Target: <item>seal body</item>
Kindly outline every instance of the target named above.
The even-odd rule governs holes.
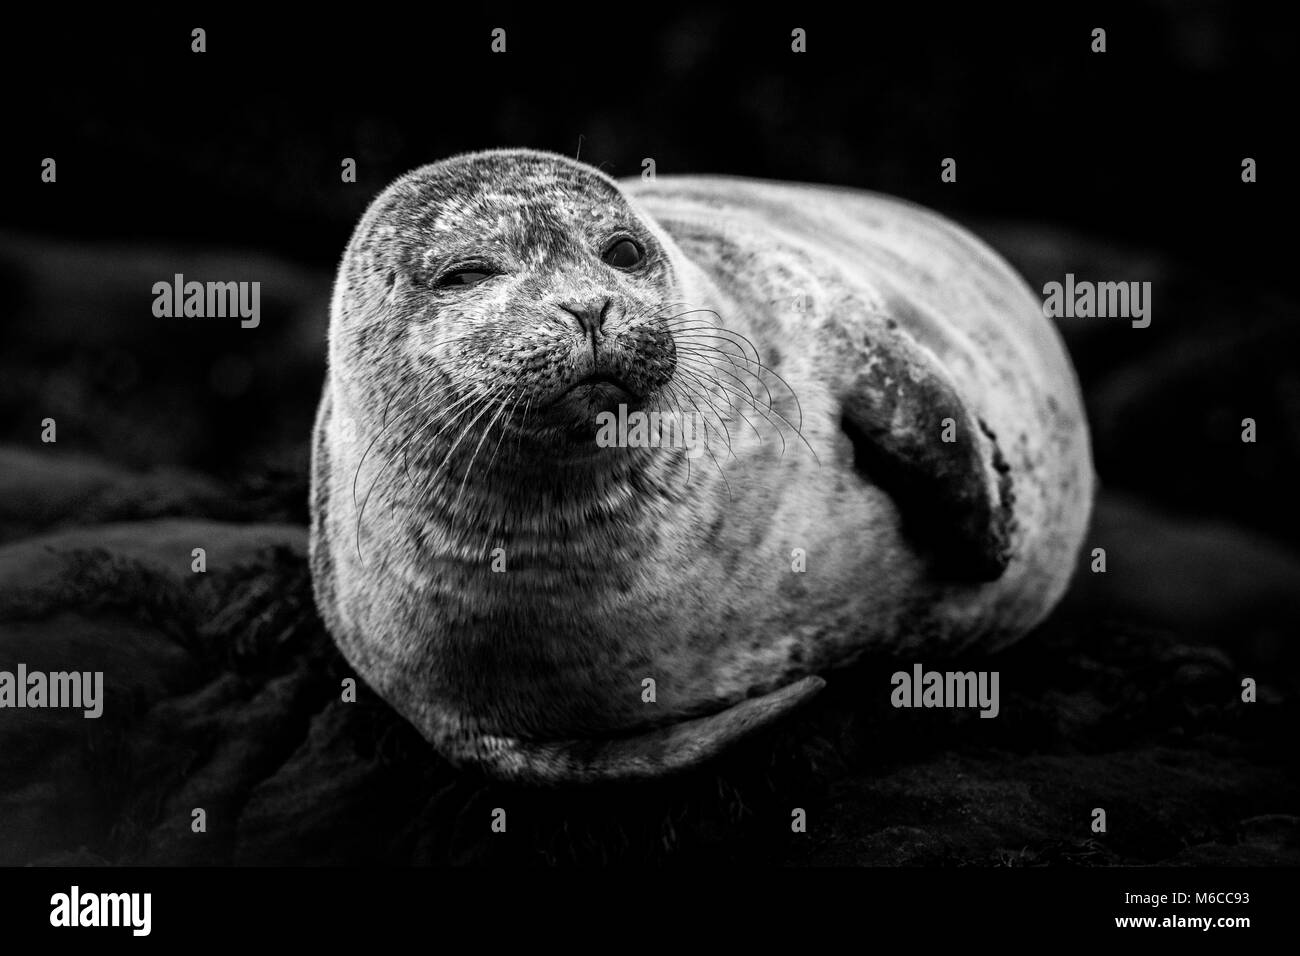
[[[939,215],[892,198],[857,191],[718,177],[671,177],[619,183],[567,157],[513,149],[456,157],[398,179],[366,211],[340,267],[331,309],[329,365],[313,441],[311,559],[317,602],[330,632],[356,671],[448,757],[514,780],[569,781],[653,776],[693,765],[810,697],[828,672],[869,652],[911,661],[973,647],[993,650],[1027,633],[1064,593],[1089,516],[1094,475],[1077,381],[1059,337],[1021,277],[978,239]],[[637,416],[652,425],[607,442],[609,422]],[[699,440],[675,443],[668,421]]]

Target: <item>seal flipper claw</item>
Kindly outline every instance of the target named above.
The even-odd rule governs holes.
[[[655,779],[667,774],[685,770],[714,757],[739,740],[777,721],[810,700],[826,685],[824,679],[810,675],[765,696],[747,699],[721,712],[659,728],[631,737],[537,742],[508,737],[484,736],[476,739],[471,758],[497,777],[514,783],[547,784]]]

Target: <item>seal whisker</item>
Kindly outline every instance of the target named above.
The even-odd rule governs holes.
[[[701,413],[701,421],[705,429],[705,440],[703,444],[704,450],[710,456],[723,482],[727,489],[729,503],[732,499],[730,485],[716,457],[712,451],[708,439],[708,434],[709,426],[707,420],[703,418],[703,414]],[[681,383],[672,383],[667,387],[674,388]],[[688,401],[690,401],[690,395],[683,392],[686,396]]]
[[[770,389],[762,376],[763,371],[769,371],[784,384],[784,380],[771,369],[763,365],[757,348],[748,338],[721,325],[702,323],[697,325],[685,324],[696,321],[693,317],[702,314],[711,314],[721,321],[721,317],[716,310],[695,308],[668,316],[661,315],[654,317],[671,331],[676,342],[688,339],[699,339],[708,337],[719,338],[736,346],[742,351],[738,357],[714,346],[709,346],[704,342],[697,342],[702,346],[711,348],[725,357],[735,367],[737,358],[749,364],[756,365],[760,371],[755,377],[763,389],[767,392],[769,408],[774,400]],[[754,358],[750,358],[743,350],[746,343],[754,352]],[[711,336],[694,335],[690,333],[705,332],[716,333]],[[737,377],[736,381],[745,388],[744,384]],[[800,419],[802,425],[802,411],[800,407]]]
[[[768,414],[775,415],[793,431],[808,449],[820,468],[820,459],[815,450],[801,430],[802,418],[800,418],[800,425],[795,425],[778,410],[770,405],[766,409],[755,401],[751,406],[761,414]],[[779,427],[777,434],[781,434]]]
[[[485,472],[490,473],[497,456],[502,446],[502,442],[508,431],[507,427],[503,426],[500,431],[497,441],[494,446],[493,452],[485,468]],[[514,400],[507,415],[507,422],[523,397],[522,389]],[[527,411],[525,410],[524,417],[526,417]]]
[[[723,332],[738,339],[745,344],[753,351],[755,360],[762,366],[761,355],[756,345],[746,336],[722,324],[722,318],[716,310],[710,309],[696,309],[681,314],[678,318],[693,314],[711,314],[718,320],[717,324],[705,326],[716,331]]]
[[[702,363],[715,373],[725,374],[747,393],[747,398],[755,408],[761,407],[758,397],[748,385],[742,374],[762,385],[766,395],[766,408],[771,411],[775,406],[775,397],[759,375],[743,367],[727,362],[735,372],[730,372],[714,359],[719,356],[724,359],[732,358],[727,352],[721,352],[708,345],[698,346],[683,345],[678,348],[678,354],[682,361],[692,361],[698,364]]]
[[[674,383],[670,381],[659,387],[654,397],[654,404],[661,414],[668,414],[680,421],[686,416],[681,407],[680,397]],[[685,455],[686,471],[683,484],[688,486],[691,472],[691,459],[689,455]]]
[[[727,491],[728,500],[731,504],[734,500],[730,484],[723,470],[716,457],[713,453],[706,439],[704,446],[705,450],[712,460]]]
[[[637,317],[657,322],[662,322],[665,314],[673,309],[689,304],[687,300],[660,300],[640,308],[633,314]]]
[[[684,338],[675,342],[675,348],[680,352],[695,354],[703,357],[715,355],[720,356],[726,360],[736,371],[752,377],[764,390],[767,396],[768,407],[771,407],[775,400],[771,390],[762,376],[762,371],[766,370],[760,364],[758,374],[748,368],[737,363],[737,356],[725,350],[716,347],[708,343],[696,342]],[[753,361],[746,358],[744,360],[752,365]]]
[[[723,358],[727,358],[727,354],[708,347],[684,346],[678,352],[693,358],[698,362],[704,363],[714,372],[726,375],[747,392],[751,400],[757,401],[757,397],[743,378],[713,361],[712,356],[720,354]],[[761,378],[753,373],[732,363],[728,362],[735,370],[744,372],[752,379],[762,384]],[[770,408],[773,400],[770,389],[766,389],[768,396],[768,405]]]
[[[439,419],[435,416],[428,422],[408,435],[403,446],[403,457],[409,468],[408,451],[418,434],[434,422],[439,422],[438,427],[425,441],[426,448],[431,451],[437,448],[438,440],[449,433],[476,412],[480,413],[461,430],[460,437],[448,453],[448,458],[472,425],[490,405],[491,398],[500,389],[495,389],[486,396],[472,395],[472,400],[451,417]],[[430,495],[435,480],[447,458],[442,463],[432,471],[421,472],[418,486],[408,471],[407,478],[419,497]]]
[[[729,405],[749,426],[754,432],[761,445],[763,436],[736,403],[730,397],[733,393],[739,398],[750,403],[751,407],[761,414],[765,411],[757,403],[752,395],[743,395],[733,387],[715,378],[713,383],[720,388],[727,399]],[[703,374],[698,364],[692,360],[684,358],[679,358],[679,367],[688,374],[695,376]],[[782,444],[782,455],[785,451],[786,444],[778,425],[775,429]],[[771,424],[776,425],[768,419]]]
[[[731,501],[732,497],[730,484],[725,475],[717,458],[714,454],[709,439],[709,434],[711,427],[708,421],[701,413],[701,424],[704,430],[704,436],[703,447],[706,453],[708,453],[725,485],[728,492],[728,500]],[[736,458],[728,440],[728,452],[731,458]],[[689,392],[683,389],[683,394],[691,401]]]
[[[685,383],[677,383],[683,385],[683,394],[692,405],[703,421],[705,415],[694,400],[694,394],[693,390],[685,388]],[[730,433],[721,417],[714,406],[714,414],[718,419],[723,431],[726,436],[726,443],[728,448],[728,452],[734,457],[734,452],[731,446],[731,438]],[[706,397],[706,403],[711,405]]]
[[[803,421],[803,414],[801,405],[797,393],[782,376],[769,366],[762,365],[761,360],[758,364],[760,371],[769,374],[784,386],[795,402],[801,429]],[[713,347],[705,344],[701,347]],[[683,336],[688,339],[693,336]]]
[[[721,316],[713,309],[698,309],[683,313],[673,319],[701,312],[714,315],[719,320],[719,324],[711,324],[705,323],[695,326],[671,322],[665,323],[671,326],[675,338],[705,338],[710,336],[701,333],[708,333],[726,340],[728,336],[735,336],[729,342],[741,348],[741,358],[756,365],[762,371],[768,372],[780,381],[793,395],[794,391],[774,369],[763,364],[758,348],[748,337],[721,324]],[[744,351],[743,345],[748,345],[755,355],[752,360]],[[802,422],[802,409],[800,415]]]
[[[438,424],[439,428],[428,438],[431,445],[465,415],[471,413],[479,398],[474,392],[467,392],[448,407],[441,409],[426,409],[430,413],[422,425],[406,436],[402,443],[403,466],[408,483],[413,483],[409,463],[408,450],[415,437],[431,425]],[[449,420],[444,417],[458,408],[462,409]]]
[[[485,428],[465,470],[455,499],[448,514],[454,513],[463,494],[467,480],[472,472],[474,463],[483,444],[496,424],[507,409],[507,403],[511,393],[507,392],[505,398],[500,402],[498,411],[488,423]],[[494,392],[494,396],[507,390],[503,387]]]
[[[410,411],[410,406],[390,421],[387,416],[392,404],[402,389],[398,387],[390,396],[385,406],[381,422],[381,428],[367,446],[358,463],[352,483],[352,495],[354,508],[357,504],[357,486],[360,472],[370,452],[389,427]]]
[[[385,456],[385,462],[372,480],[358,511],[356,526],[358,556],[364,564],[364,556],[361,551],[360,544],[361,530],[365,513],[374,490],[385,473],[396,457],[396,450]],[[410,481],[409,464],[405,456],[406,451],[415,434],[423,430],[436,419],[432,419],[402,441],[403,462],[407,465],[407,477]],[[454,423],[462,415],[458,415],[440,429],[440,432]],[[473,409],[477,405],[471,405],[469,410]],[[390,501],[390,506],[396,502]]]
[[[485,413],[491,409],[491,400],[505,389],[504,385],[496,388],[481,399],[474,407],[482,406],[475,417],[465,425],[438,467],[426,475],[426,482],[431,485],[433,480],[449,462],[456,449],[471,430],[473,426]]]
[[[762,436],[750,420],[744,414],[731,398],[726,384],[716,379],[712,379],[712,383],[721,389],[723,397],[727,402],[729,407],[740,416],[755,434],[761,445]],[[703,383],[700,373],[691,369],[694,368],[698,370],[699,366],[684,360],[679,360],[678,368],[685,374],[690,375],[695,381]],[[752,395],[750,399],[752,405]]]
[[[392,425],[396,424],[418,409],[414,403],[389,420],[387,411],[401,389],[397,389],[385,405],[382,427],[368,445],[355,470],[352,485],[352,493],[354,508],[358,505],[356,498],[358,480],[366,458],[377,443]],[[393,460],[393,455],[390,451],[384,458],[384,462],[370,483],[364,500],[359,506],[356,527],[356,549],[359,560],[364,564],[365,560],[360,546],[362,519],[366,505],[376,484]]]

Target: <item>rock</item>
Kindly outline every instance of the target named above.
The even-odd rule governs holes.
[[[184,763],[152,759],[151,743],[170,731],[147,720],[153,708],[223,676],[235,657],[234,636],[205,633],[204,626],[220,608],[238,602],[243,579],[279,555],[295,554],[300,565],[306,536],[299,527],[226,525],[205,521],[168,520],[70,529],[0,547],[0,668],[14,673],[20,662],[30,671],[103,673],[102,715],[86,719],[83,709],[49,708],[0,709],[0,865],[20,864],[77,852],[78,846],[112,861],[134,840],[141,825],[123,809],[140,795],[182,774]],[[210,549],[207,575],[191,573],[189,549],[196,544]],[[282,729],[279,719],[246,731],[271,742]],[[243,629],[256,628],[257,617],[247,614]]]
[[[51,444],[34,448],[0,446],[0,542],[66,526],[157,517],[162,515],[219,516],[222,511],[231,511],[229,490],[219,483],[186,469],[164,468],[141,474],[93,456],[63,453]]]
[[[89,528],[72,528],[0,546],[0,595],[10,596],[43,593],[58,585],[60,577],[82,555],[91,564],[110,565],[116,560],[140,565],[175,582],[192,579],[192,549],[205,548],[208,573],[226,571],[254,561],[257,555],[268,548],[286,547],[305,555],[306,531],[301,527],[286,525],[244,525],[185,519],[162,519],[149,522],[108,524]]]

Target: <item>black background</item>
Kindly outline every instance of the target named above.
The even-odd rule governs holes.
[[[402,171],[456,152],[507,144],[577,153],[617,176],[639,174],[641,158],[653,155],[661,172],[714,172],[875,188],[969,216],[1041,219],[1171,249],[1199,264],[1229,272],[1287,261],[1263,215],[1288,179],[1282,146],[1290,140],[1293,34],[1266,5],[1142,2],[1005,8],[877,5],[859,10],[803,4],[779,12],[632,5],[589,13],[502,7],[469,16],[446,10],[285,18],[223,16],[216,7],[134,21],[49,21],[6,36],[12,197],[5,216],[23,227],[87,236],[252,244],[328,267],[339,255],[340,241],[375,192]],[[31,153],[60,157],[64,177],[58,191],[42,190],[31,172]],[[1266,161],[1258,189],[1241,190],[1238,164],[1247,155]],[[945,155],[959,158],[959,182],[940,184],[937,164]],[[359,183],[339,184],[342,156],[359,159]],[[790,53],[793,26],[808,30],[809,53]],[[190,53],[190,29],[207,29],[208,53]],[[507,28],[508,53],[489,52],[490,32]],[[1090,53],[1092,28],[1108,29],[1107,53]]]
[[[853,11],[807,5],[760,13],[653,5],[588,13],[496,7],[482,13],[350,11],[346,16],[226,16],[213,9],[134,20],[49,17],[7,34],[3,60],[9,90],[3,223],[17,235],[141,246],[155,279],[171,277],[179,251],[281,256],[317,294],[295,333],[306,363],[309,340],[323,341],[326,285],[357,218],[381,187],[409,168],[461,151],[514,144],[578,154],[615,175],[639,175],[643,157],[654,157],[659,174],[715,172],[871,188],[930,205],[975,228],[1021,268],[1035,287],[1073,270],[1079,278],[1156,280],[1153,329],[1122,335],[1116,323],[1066,329],[1097,428],[1115,433],[1097,449],[1101,476],[1190,511],[1228,514],[1300,541],[1300,522],[1272,479],[1298,465],[1296,429],[1280,420],[1300,414],[1300,381],[1284,367],[1296,350],[1288,214],[1295,204],[1288,158],[1294,34],[1267,5],[1147,2],[1012,10],[916,7]],[[73,325],[33,301],[22,251],[0,258],[0,284],[13,319],[2,339],[14,362],[60,370],[89,388],[79,403],[98,398],[130,409],[130,424],[157,417],[157,393],[185,412],[154,422],[146,442],[121,420],[86,429],[85,445],[138,466],[173,461],[232,476],[283,458],[309,421],[320,369],[268,357],[284,350],[285,318],[255,337],[229,328],[150,325],[148,342],[83,329],[60,337]],[[1174,422],[1141,395],[1098,395],[1103,380],[1154,354],[1181,396]],[[1205,457],[1246,414],[1267,422],[1277,438],[1239,462],[1230,446]],[[47,382],[11,385],[0,394],[8,436],[17,437],[34,388],[55,407]],[[145,293],[125,289],[114,307],[101,296],[72,310],[120,308],[132,330],[149,327]],[[49,155],[60,163],[56,186],[41,183],[39,161]],[[790,53],[791,26],[808,30],[809,53]],[[492,27],[507,28],[508,53],[489,52]],[[1259,183],[1240,182],[1244,156],[1259,161]],[[340,182],[342,157],[358,160],[358,183]],[[206,28],[208,53],[190,52],[190,29]],[[940,160],[958,159],[958,182],[940,182]],[[1090,53],[1093,27],[1107,28],[1107,53]],[[1213,476],[1217,492],[1187,477],[1193,468]],[[273,383],[279,422],[265,420]]]

